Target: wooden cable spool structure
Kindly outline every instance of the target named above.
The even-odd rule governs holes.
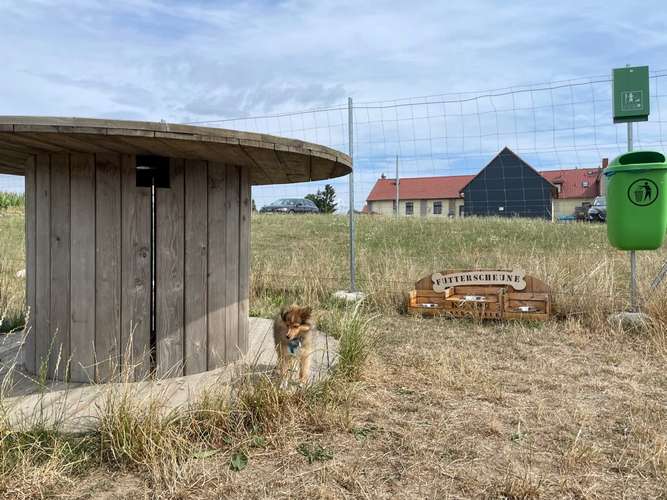
[[[248,349],[251,186],[300,182],[337,177],[351,173],[351,159],[343,153],[311,143],[267,135],[176,124],[97,119],[0,116],[0,173],[25,176],[26,212],[26,273],[28,319],[26,340],[23,349],[26,370],[36,374],[45,366],[49,378],[79,382],[114,380],[122,374],[132,381],[151,375],[164,376],[187,375],[217,368],[237,359]]]

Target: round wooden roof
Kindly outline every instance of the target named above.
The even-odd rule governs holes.
[[[307,142],[268,135],[215,128],[165,123],[77,118],[8,116],[0,116],[0,173],[23,175],[25,162],[31,155],[66,152],[91,153],[149,154],[178,158],[199,159],[228,163],[248,167],[251,171],[252,185],[293,183],[327,179],[342,176],[351,172],[351,160],[349,156],[333,149]]]

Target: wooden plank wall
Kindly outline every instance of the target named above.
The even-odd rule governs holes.
[[[226,273],[225,292],[225,343],[226,361],[235,361],[241,356],[238,347],[238,328],[239,278],[239,233],[240,218],[239,214],[240,196],[240,183],[239,168],[235,166],[227,166],[227,174],[225,204],[225,231],[226,231],[224,252]]]
[[[95,272],[95,247],[91,243],[95,241],[95,157],[91,154],[77,154],[70,157],[71,231],[71,260],[70,265],[71,295],[70,351],[72,358],[70,368],[72,381],[95,381]]]
[[[51,241],[50,245],[51,263],[50,341],[52,348],[50,352],[48,374],[49,378],[65,379],[70,357],[70,267],[70,175],[69,154],[53,154],[51,158]]]
[[[95,335],[96,377],[101,383],[111,380],[119,373],[121,361],[121,233],[121,193],[120,156],[115,154],[97,154],[96,159],[96,258]]]
[[[171,160],[170,189],[157,189],[156,197],[157,259],[157,376],[172,376],[196,373],[217,368],[238,359],[248,346],[248,329],[250,194],[250,182],[247,170],[235,166],[211,162]]]
[[[25,229],[26,241],[25,245],[26,251],[26,299],[27,313],[26,318],[28,326],[26,329],[23,350],[24,367],[29,373],[37,373],[35,353],[35,332],[34,321],[36,309],[36,247],[35,243],[36,231],[36,206],[37,194],[36,189],[35,158],[31,156],[26,163],[25,168]]]
[[[224,164],[209,162],[208,171],[208,264],[209,268],[208,279],[208,345],[207,352],[209,370],[222,365],[226,358],[225,330],[226,326],[225,315],[226,272],[225,265],[225,241],[226,235],[225,224],[226,168]]]
[[[51,264],[50,250],[51,232],[51,182],[50,157],[46,155],[37,155],[35,160],[36,166],[35,178],[36,182],[36,204],[35,211],[36,215],[35,234],[34,242],[36,259],[35,266],[35,277],[36,297],[34,323],[36,351],[36,374],[40,374],[44,371],[48,372],[50,324]],[[29,255],[33,249],[27,249]]]
[[[184,290],[185,300],[185,327],[184,348],[185,362],[184,371],[186,375],[202,372],[207,370],[207,333],[208,323],[207,319],[208,301],[207,285],[208,265],[208,236],[207,227],[208,205],[208,166],[206,161],[187,160],[185,168],[185,286]]]
[[[239,274],[238,339],[238,347],[241,352],[246,353],[249,347],[249,303],[250,281],[250,259],[251,251],[250,244],[251,214],[252,210],[251,193],[251,182],[249,170],[243,167],[240,171],[240,206],[239,221]]]
[[[150,374],[150,348],[151,252],[151,190],[147,188],[136,188],[135,156],[129,155],[121,156],[122,222],[121,262],[122,270],[121,329],[121,345],[123,374],[129,379],[142,380]]]
[[[161,188],[156,190],[156,299],[157,377],[180,376],[183,372],[184,300],[184,187],[184,160],[172,159],[170,163],[170,188],[166,189]]]
[[[25,368],[36,374],[43,365],[49,377],[80,382],[113,380],[121,375],[133,381],[149,376],[151,263],[150,250],[150,188],[135,188],[134,155],[82,154],[37,155],[26,163],[26,197],[27,299],[31,324],[25,347]],[[170,189],[156,189],[156,283],[157,377],[191,374],[216,368],[238,358],[248,347],[250,211],[250,177],[247,169],[213,162],[173,159],[170,164]]]

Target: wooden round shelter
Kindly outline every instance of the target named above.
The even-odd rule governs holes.
[[[296,140],[230,130],[160,123],[91,119],[0,116],[0,173],[25,175],[28,330],[24,351],[25,368],[35,374],[46,364],[49,378],[81,382],[110,380],[122,372],[137,380],[154,373],[158,376],[188,375],[216,368],[234,360],[247,350],[249,328],[248,307],[249,281],[251,185],[292,183],[339,177],[352,171],[349,156],[325,147]]]

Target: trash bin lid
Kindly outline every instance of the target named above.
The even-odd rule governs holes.
[[[656,170],[667,170],[667,160],[664,154],[656,151],[633,151],[621,155],[615,158],[603,172],[605,176],[609,177],[619,172],[630,172],[639,173]]]

